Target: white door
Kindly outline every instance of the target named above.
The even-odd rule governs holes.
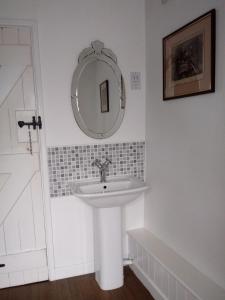
[[[30,155],[30,149],[27,125],[20,129],[17,122],[21,120],[28,122],[32,121],[32,116],[37,116],[37,100],[35,94],[34,67],[32,57],[32,28],[28,26],[8,26],[0,25],[0,264],[6,265],[0,268],[0,288],[41,281],[48,279],[43,206],[39,156],[39,135],[38,130],[31,129],[32,147],[33,153]]]

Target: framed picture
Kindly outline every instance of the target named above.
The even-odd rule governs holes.
[[[108,92],[109,85],[108,80],[103,81],[99,86],[100,88],[100,99],[101,113],[109,112],[109,90]]]
[[[163,40],[163,100],[167,100],[201,94],[215,92],[215,10],[213,9],[174,32],[167,36]]]

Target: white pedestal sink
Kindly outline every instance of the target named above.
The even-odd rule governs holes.
[[[122,237],[122,206],[134,200],[148,188],[144,182],[134,177],[116,177],[112,178],[109,178],[107,182],[101,183],[95,180],[88,180],[84,182],[71,183],[71,188],[74,195],[94,207],[94,246],[95,268],[95,277],[100,287],[104,290],[109,290],[121,287],[123,284],[123,260]]]

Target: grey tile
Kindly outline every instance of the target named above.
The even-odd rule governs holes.
[[[141,142],[120,143],[112,144],[102,144],[74,146],[50,147],[48,149],[48,165],[50,189],[50,197],[58,197],[71,195],[71,192],[68,183],[72,181],[94,178],[99,178],[99,171],[96,167],[92,167],[91,164],[93,160],[97,158],[104,161],[107,156],[112,161],[112,165],[109,165],[109,169],[107,172],[107,176],[112,176],[131,175],[136,176],[143,180],[144,178],[145,142],[141,140]]]

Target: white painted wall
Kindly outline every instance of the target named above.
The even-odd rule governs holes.
[[[40,49],[42,69],[43,89],[44,93],[47,131],[47,145],[61,145],[95,143],[95,140],[86,136],[75,123],[71,108],[70,99],[70,89],[73,71],[77,63],[78,56],[83,48],[90,46],[90,42],[96,39],[102,40],[107,48],[110,48],[117,56],[119,66],[125,78],[127,101],[127,109],[125,114],[124,121],[119,131],[112,137],[101,142],[128,141],[139,140],[145,138],[145,84],[144,79],[142,85],[143,87],[141,91],[131,91],[129,85],[129,75],[131,70],[138,70],[144,74],[145,72],[145,38],[144,1],[130,0],[115,1],[111,0],[96,0],[92,1],[88,0],[65,1],[55,0],[39,0],[38,14]]]
[[[225,23],[225,11],[224,0],[170,0],[163,6],[159,0],[146,0],[147,26],[146,34],[147,40],[147,105],[146,109],[147,115],[147,123],[148,164],[147,179],[152,188],[145,202],[145,226],[158,236],[190,262],[220,285],[225,288],[225,220],[224,216],[225,208],[224,196],[225,192],[225,114],[225,37],[224,33]],[[163,102],[162,97],[162,38],[212,8],[216,8],[217,14],[216,70],[216,93]]]
[[[96,39],[102,40],[107,48],[111,49],[117,55],[119,67],[124,75],[127,100],[124,120],[119,131],[109,138],[98,142],[106,143],[141,140],[145,140],[145,0],[14,0],[8,0],[0,2],[0,18],[26,19],[37,20],[39,33],[40,62],[41,66],[46,132],[46,140],[47,146],[96,143],[96,140],[90,138],[83,134],[75,122],[70,103],[70,87],[73,73],[79,54],[83,48],[90,46],[90,42]],[[50,199],[53,230],[53,245],[54,265],[51,274],[51,279],[92,271],[91,263],[93,258],[92,247],[92,225],[90,208],[73,197]],[[126,228],[143,227],[143,197],[127,208],[125,212]],[[140,71],[142,75],[142,90],[131,91],[129,84],[130,71]]]

